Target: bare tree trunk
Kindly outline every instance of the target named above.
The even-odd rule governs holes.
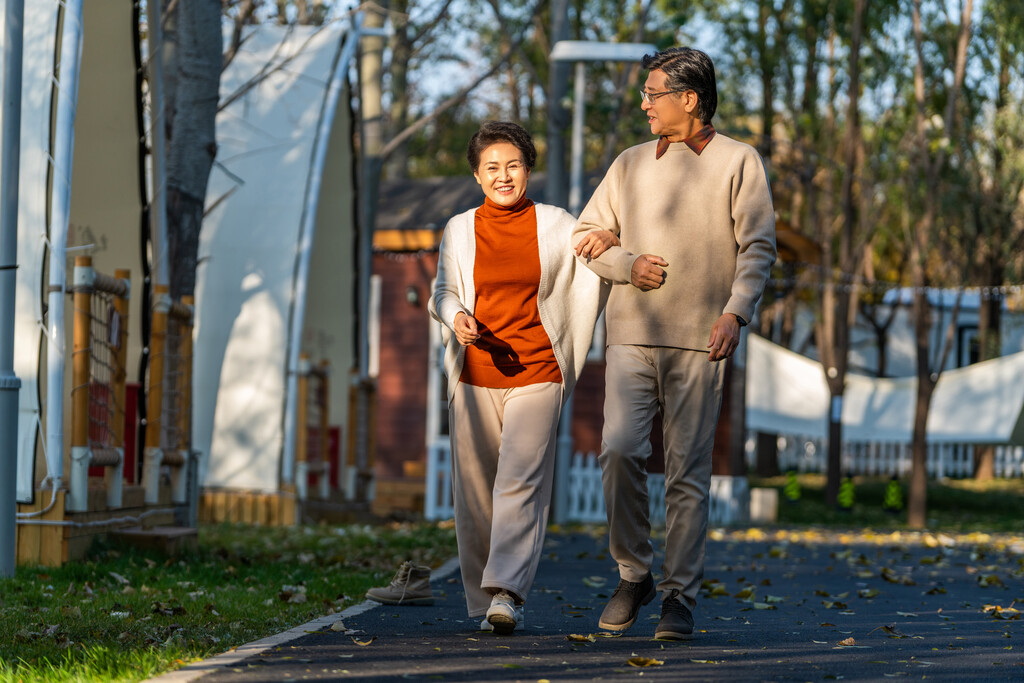
[[[185,0],[177,4],[174,70],[175,91],[165,105],[174,109],[167,110],[167,161],[168,259],[170,270],[170,294],[174,299],[194,294],[199,234],[202,222],[207,182],[216,152],[215,123],[222,58],[221,3],[214,0]]]
[[[842,410],[849,356],[851,302],[852,296],[849,283],[830,282],[823,295],[823,344],[820,350],[831,398],[829,414],[828,445],[828,466],[825,495],[826,502],[831,505],[836,504],[843,473],[841,469],[842,435]],[[858,220],[857,208],[858,200],[854,191],[854,183],[858,170],[858,155],[860,130],[859,117],[859,97],[860,79],[859,56],[863,29],[866,0],[855,0],[849,59],[849,84],[845,134],[843,141],[844,162],[841,197],[842,222],[838,240],[838,258],[833,261],[830,237],[825,251],[829,256],[827,265],[837,264],[841,273],[852,272],[854,265],[853,242]]]
[[[774,3],[762,0],[759,4],[758,27],[758,40],[762,97],[762,110],[761,114],[762,126],[761,143],[759,147],[760,154],[770,162],[772,155],[772,131],[774,115],[773,107],[774,101],[774,61],[769,53],[767,23],[769,17],[774,10]]]
[[[391,136],[408,126],[409,112],[409,93],[408,72],[413,50],[407,19],[396,23],[394,35],[391,40],[390,86],[391,104],[387,124]],[[389,180],[404,179],[408,177],[408,164],[409,158],[408,145],[401,145],[395,149],[388,159],[386,165],[386,174]],[[392,10],[401,15],[405,15],[409,9],[409,0],[392,0]]]
[[[921,0],[912,0],[912,27],[916,61],[914,70],[915,122],[918,149],[916,178],[924,182],[919,194],[922,204],[922,215],[914,226],[911,244],[911,275],[915,291],[913,307],[918,383],[912,443],[912,464],[911,483],[908,493],[908,527],[923,528],[927,521],[927,419],[934,389],[942,369],[941,362],[933,369],[930,357],[930,340],[931,318],[928,291],[930,281],[925,260],[930,242],[935,238],[937,207],[935,199],[940,193],[940,173],[948,156],[945,147],[940,145],[933,154],[930,147],[926,127],[926,101],[924,65],[923,29],[921,15]],[[972,0],[966,0],[957,33],[956,50],[953,56],[953,78],[943,118],[944,134],[951,142],[958,139],[954,132],[958,96],[963,84],[971,29]]]

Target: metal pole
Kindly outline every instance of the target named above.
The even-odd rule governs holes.
[[[19,379],[14,375],[14,323],[16,284],[21,115],[24,0],[6,0],[5,25],[3,45],[2,131],[0,135],[0,577],[14,576],[16,562],[16,502]]]
[[[578,217],[582,209],[583,169],[583,136],[585,97],[585,63],[577,60],[575,72],[574,101],[571,152],[571,162],[569,202],[569,212]],[[563,523],[567,520],[568,512],[569,471],[572,457],[572,436],[571,431],[573,412],[573,398],[571,393],[563,407],[559,422],[556,452],[555,479],[554,485],[555,497],[553,515],[555,523]]]
[[[549,94],[546,105],[547,119],[547,171],[545,193],[545,203],[566,208],[568,195],[566,179],[565,156],[565,132],[568,127],[568,113],[563,103],[568,84],[569,72],[569,63],[559,60],[552,60],[549,64]],[[551,44],[567,39],[569,30],[568,11],[568,0],[554,0],[551,4]]]
[[[571,184],[569,198],[569,212],[578,217],[582,209],[583,171],[584,151],[584,114],[586,89],[585,76],[585,63],[577,60],[575,70],[574,103],[571,154]]]

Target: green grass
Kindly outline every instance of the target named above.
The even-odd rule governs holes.
[[[435,567],[456,554],[454,530],[450,524],[276,528],[233,525],[200,527],[198,552],[184,559],[96,544],[87,561],[70,563],[61,568],[19,567],[14,578],[0,580],[0,682],[135,681],[282,631],[362,601],[367,587],[386,584],[404,559]]]
[[[945,479],[929,482],[927,496],[928,529],[952,532],[1021,532],[1024,525],[1021,521],[1021,509],[1024,504],[1024,479],[999,479],[987,481]],[[906,511],[894,514],[883,509],[884,492],[889,479],[874,477],[854,477],[854,506],[848,513],[824,502],[825,476],[815,474],[798,474],[801,492],[799,500],[792,503],[787,501],[782,491],[785,481],[784,476],[761,479],[751,478],[749,485],[779,489],[778,524],[783,525],[819,525],[888,528],[898,529],[906,527]],[[905,504],[907,482],[903,484]]]

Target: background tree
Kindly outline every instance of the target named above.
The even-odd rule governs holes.
[[[941,54],[951,56],[936,72],[928,73],[925,41],[926,29],[921,0],[912,0],[912,26],[915,61],[914,76],[914,113],[916,153],[913,157],[909,180],[914,185],[917,216],[911,223],[911,254],[910,269],[913,287],[913,319],[917,364],[917,391],[913,425],[911,479],[908,494],[908,526],[921,529],[926,523],[927,489],[927,421],[931,400],[943,365],[933,357],[930,291],[937,262],[932,246],[941,241],[943,184],[942,173],[949,159],[960,152],[957,133],[959,122],[959,97],[965,78],[968,46],[970,42],[973,0],[962,3],[960,17],[936,16],[926,34],[946,41]],[[944,104],[942,116],[932,125],[936,92],[944,89]],[[952,75],[948,89],[943,86],[946,74]]]

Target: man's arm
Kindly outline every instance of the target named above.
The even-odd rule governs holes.
[[[605,230],[620,238],[620,226],[618,216],[619,191],[617,173],[620,167],[616,159],[582,212],[572,233],[571,244],[581,262],[602,278],[618,284],[632,284],[646,291],[660,287],[666,275],[662,267],[668,265],[662,258],[652,255],[638,255],[619,245],[611,245],[595,254],[587,252],[587,246],[593,244],[592,232]]]
[[[731,294],[723,312],[750,321],[770,275],[770,269],[776,258],[775,225],[774,210],[770,188],[763,162],[752,148],[743,160],[733,199],[734,236],[737,246],[736,265]]]

